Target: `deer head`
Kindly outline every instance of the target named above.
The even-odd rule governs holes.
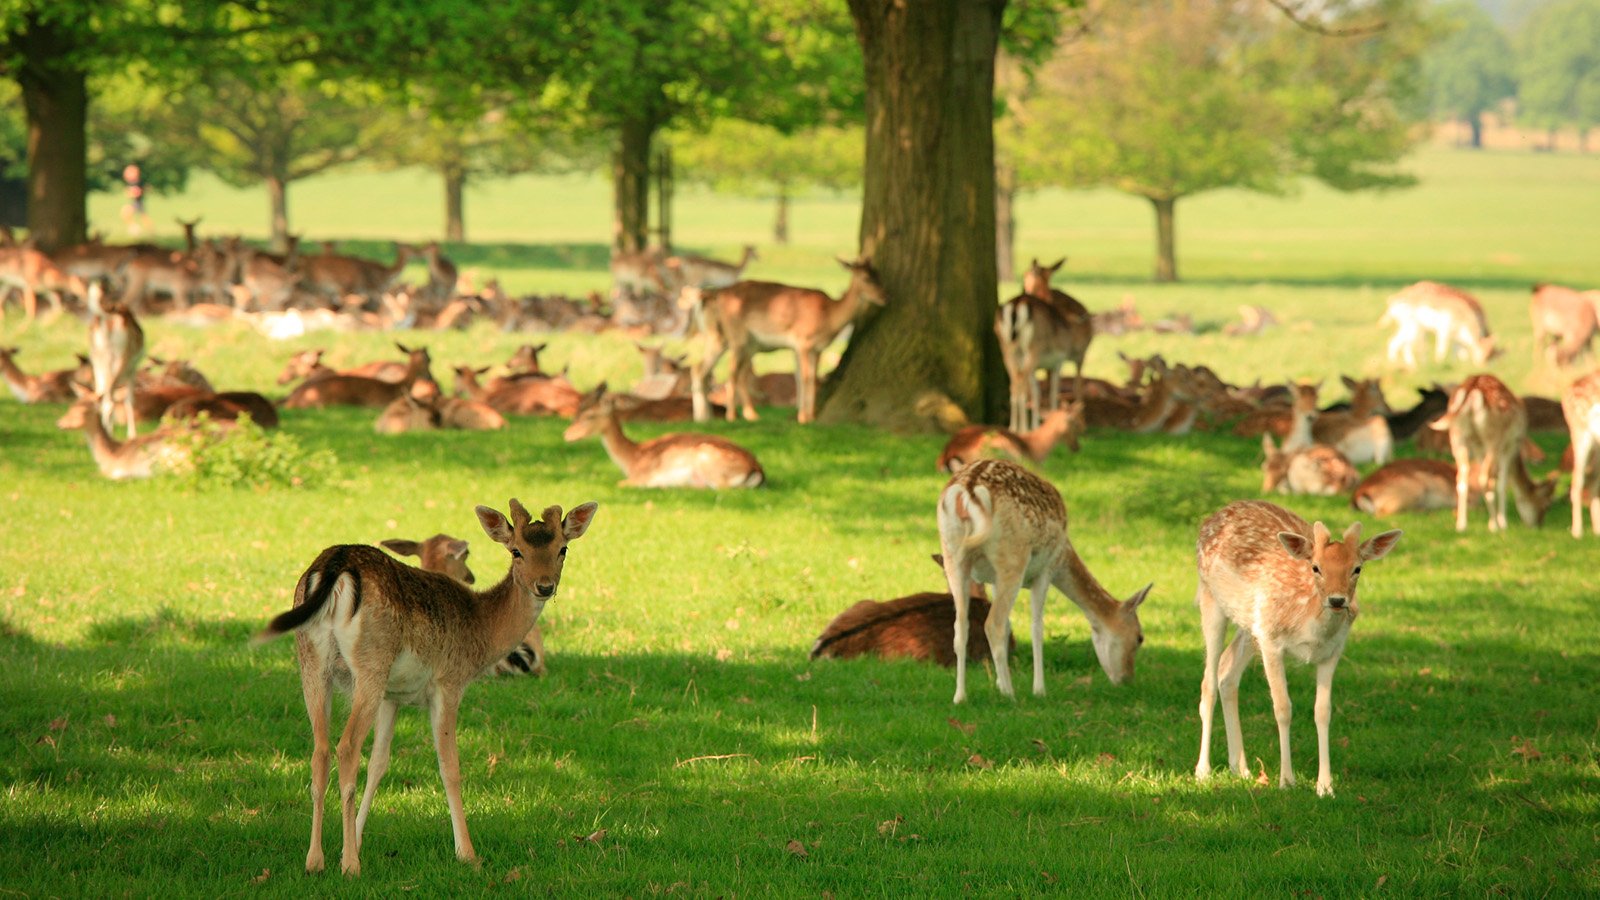
[[[511,520],[493,508],[476,506],[477,517],[489,537],[507,548],[512,557],[510,577],[521,590],[539,600],[548,600],[554,597],[559,584],[569,543],[584,535],[599,505],[592,501],[576,507],[563,517],[560,505],[552,505],[544,510],[539,520],[535,521],[517,499],[509,501]]]
[[[1356,593],[1363,563],[1380,558],[1390,553],[1403,533],[1399,530],[1384,532],[1359,545],[1361,526],[1359,522],[1350,524],[1340,541],[1332,541],[1330,532],[1322,522],[1314,522],[1312,538],[1293,532],[1280,532],[1277,537],[1292,559],[1309,564],[1313,597],[1323,607],[1338,611],[1348,609],[1353,617],[1358,611]]]

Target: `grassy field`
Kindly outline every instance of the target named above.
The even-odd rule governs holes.
[[[950,705],[954,674],[932,666],[864,661],[809,665],[805,653],[827,620],[854,601],[933,589],[938,438],[795,426],[777,411],[758,424],[708,425],[756,451],[772,479],[766,490],[716,494],[625,491],[598,444],[561,442],[562,422],[520,420],[502,434],[373,435],[366,411],[286,412],[284,431],[342,461],[333,478],[298,489],[179,489],[166,481],[114,485],[98,478],[78,436],[53,429],[60,408],[23,406],[0,398],[0,731],[12,745],[0,759],[0,892],[27,896],[506,892],[811,896],[1001,894],[1600,894],[1600,719],[1592,692],[1600,661],[1600,613],[1592,592],[1600,541],[1570,539],[1564,499],[1543,529],[1487,535],[1481,510],[1464,536],[1442,514],[1402,518],[1403,542],[1363,580],[1362,614],[1334,686],[1334,799],[1315,798],[1311,670],[1290,668],[1299,789],[1193,778],[1202,647],[1193,602],[1195,528],[1229,500],[1258,496],[1258,447],[1235,437],[1090,435],[1081,454],[1052,457],[1042,470],[1065,494],[1077,548],[1113,594],[1154,583],[1135,683],[1113,689],[1095,663],[1082,615],[1056,594],[1046,617],[1047,697],[1004,700],[978,669],[965,707]],[[1384,373],[1377,318],[1392,285],[1431,276],[1478,288],[1509,351],[1494,367],[1514,388],[1555,394],[1562,379],[1532,364],[1524,283],[1539,278],[1594,285],[1600,160],[1427,151],[1417,162],[1423,188],[1373,199],[1308,190],[1292,202],[1220,194],[1180,207],[1184,284],[1157,289],[1137,280],[1148,267],[1148,213],[1110,194],[1051,194],[1024,203],[1022,256],[1071,254],[1069,287],[1098,309],[1132,291],[1147,315],[1189,310],[1201,334],[1100,339],[1091,370],[1120,377],[1115,350],[1211,364],[1232,380]],[[471,540],[478,579],[498,578],[503,563],[470,512],[515,496],[530,506],[600,501],[594,528],[573,547],[561,596],[544,616],[551,674],[475,685],[462,707],[463,796],[482,868],[456,864],[427,724],[417,712],[402,713],[393,763],[367,832],[361,881],[305,876],[309,734],[288,641],[252,649],[247,637],[288,604],[295,579],[324,545],[447,532]],[[471,197],[477,246],[460,251],[521,289],[578,290],[602,286],[605,192],[593,182],[527,179]],[[436,207],[430,182],[403,175],[352,176],[296,189],[294,213],[308,232],[369,240],[426,236]],[[201,331],[150,321],[151,352],[192,357],[223,387],[268,390],[284,357],[321,339],[271,344],[244,329]],[[852,204],[814,199],[797,211],[797,244],[766,255],[758,274],[840,285],[825,258],[852,246]],[[336,364],[387,355],[392,338],[430,345],[436,365],[502,360],[524,338],[480,328],[467,333],[339,336],[329,354]],[[766,205],[697,195],[680,203],[682,243],[723,251],[765,232]],[[554,336],[549,360],[585,385],[637,376],[636,353],[618,337]],[[0,328],[27,368],[60,366],[84,343],[78,323],[23,329],[13,315]],[[154,205],[228,231],[266,217],[242,198],[201,182],[191,195]],[[1265,681],[1253,671],[1241,692],[1247,753],[1276,779],[1276,738]],[[1242,302],[1271,305],[1287,325],[1259,339],[1226,339],[1217,328]],[[1341,498],[1290,498],[1289,507],[1340,528],[1355,517]],[[1450,366],[1386,375],[1392,400],[1405,403],[1408,385],[1464,374]],[[1025,624],[1013,676],[1029,680]],[[1554,459],[1566,438],[1537,436]]]

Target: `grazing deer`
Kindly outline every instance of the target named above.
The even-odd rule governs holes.
[[[1237,686],[1252,656],[1259,647],[1272,698],[1280,741],[1280,788],[1295,785],[1290,749],[1291,704],[1285,677],[1285,653],[1317,667],[1317,690],[1314,711],[1319,751],[1318,796],[1333,795],[1329,748],[1332,680],[1352,624],[1359,613],[1356,593],[1363,564],[1386,556],[1402,536],[1399,530],[1385,532],[1359,544],[1361,525],[1354,522],[1336,542],[1322,522],[1311,525],[1289,511],[1263,501],[1239,501],[1225,507],[1201,523],[1197,551],[1198,581],[1197,594],[1206,653],[1199,708],[1202,728],[1199,757],[1195,771],[1199,781],[1211,776],[1210,745],[1216,696],[1220,687],[1230,768],[1242,778],[1250,775],[1239,723]],[[1224,639],[1230,621],[1239,627],[1236,636],[1224,652]]]
[[[709,417],[707,394],[710,373],[725,351],[732,353],[728,417],[731,421],[741,403],[745,420],[758,418],[749,394],[751,357],[758,351],[792,349],[797,356],[796,389],[799,423],[813,422],[821,352],[870,305],[884,305],[885,293],[869,260],[839,261],[851,274],[851,282],[836,302],[820,290],[799,288],[771,282],[745,281],[712,292],[700,292],[691,287],[684,292],[698,311],[695,318],[700,322],[706,351],[694,367],[691,379],[696,421],[706,421]]]
[[[329,769],[331,688],[352,692],[351,711],[337,749],[343,833],[341,868],[346,875],[359,875],[362,836],[373,798],[388,765],[396,715],[401,704],[427,706],[452,825],[456,857],[465,862],[477,860],[464,817],[456,736],[459,705],[467,684],[518,646],[557,591],[569,545],[587,532],[598,505],[592,501],[576,507],[563,518],[559,506],[548,507],[537,521],[513,498],[510,518],[483,505],[475,509],[484,531],[512,554],[509,574],[490,590],[479,593],[447,576],[412,568],[367,545],[340,545],[324,550],[297,582],[293,608],[277,616],[255,639],[259,643],[294,630],[304,697],[312,727],[312,829],[305,869],[315,873],[324,867],[321,834]],[[362,746],[375,723],[376,730],[365,790],[357,810],[356,789]]]
[[[747,450],[720,437],[693,433],[669,434],[638,444],[625,435],[619,422],[615,398],[603,383],[593,391],[583,396],[571,424],[564,432],[564,440],[571,442],[598,434],[610,458],[627,476],[620,485],[641,487],[752,488],[765,483],[764,471],[754,455]]]
[[[93,372],[94,392],[100,405],[100,419],[107,433],[112,429],[113,393],[119,388],[124,388],[127,435],[130,439],[136,436],[136,419],[134,411],[134,393],[135,375],[144,353],[144,333],[132,311],[126,304],[105,302],[103,282],[95,281],[88,286],[88,303],[92,316],[89,327],[89,356]]]
[[[1320,444],[1288,452],[1279,451],[1269,434],[1262,434],[1262,447],[1265,457],[1262,467],[1263,477],[1262,493],[1303,494],[1330,496],[1339,494],[1354,487],[1359,477],[1357,470],[1348,458],[1336,448]]]
[[[957,682],[954,703],[965,701],[970,583],[975,580],[994,586],[993,605],[984,625],[996,669],[997,685],[1003,696],[1014,696],[1007,655],[1010,615],[1019,590],[1026,585],[1031,593],[1033,694],[1045,695],[1043,663],[1043,615],[1049,587],[1053,585],[1082,608],[1091,625],[1091,639],[1102,669],[1114,684],[1125,683],[1134,675],[1134,658],[1144,639],[1136,611],[1152,587],[1148,585],[1123,603],[1111,596],[1088,570],[1068,537],[1066,507],[1054,486],[1018,465],[1004,460],[979,460],[956,473],[941,493],[937,516],[947,581],[956,606],[955,639]]]
[[[1489,514],[1489,531],[1494,532],[1507,528],[1507,496],[1511,489],[1513,460],[1519,457],[1526,435],[1526,414],[1522,403],[1506,385],[1492,374],[1470,376],[1455,389],[1445,414],[1428,426],[1434,430],[1447,432],[1457,472],[1456,530],[1466,531],[1469,500],[1474,466],[1480,466],[1484,498]]]
[[[1595,454],[1596,446],[1600,441],[1600,373],[1591,373],[1573,383],[1563,395],[1562,407],[1570,432],[1573,457],[1573,473],[1570,495],[1573,516],[1571,532],[1575,538],[1583,537],[1583,520],[1584,498],[1588,498],[1591,531],[1600,535],[1600,463]]]
[[[714,289],[731,286],[741,280],[743,271],[758,255],[754,246],[746,245],[738,263],[731,263],[700,256],[682,254],[667,257],[664,261],[668,279],[679,288],[689,286]]]
[[[399,397],[412,393],[413,386],[420,381],[433,381],[430,370],[431,359],[426,348],[409,348],[397,343],[397,347],[408,356],[406,373],[400,382],[392,382],[363,376],[336,374],[309,379],[298,386],[282,404],[285,409],[318,408],[330,405],[352,405],[374,407],[386,407]]]
[[[14,356],[22,351],[17,347],[0,347],[0,374],[18,401],[25,404],[70,402],[74,396],[71,385],[83,366],[35,375],[26,374],[16,365]]]
[[[1430,281],[1422,281],[1408,287],[1389,298],[1385,314],[1379,324],[1393,322],[1397,330],[1387,346],[1388,359],[1392,363],[1403,357],[1406,367],[1416,368],[1415,344],[1427,331],[1435,335],[1435,361],[1442,361],[1452,346],[1480,367],[1498,353],[1495,338],[1490,332],[1481,304],[1469,294],[1456,288]]]
[[[1592,340],[1600,325],[1600,292],[1592,290],[1581,292],[1562,286],[1538,283],[1533,288],[1530,305],[1535,353],[1549,356],[1558,368],[1570,365],[1577,357],[1589,351]]]
[[[948,668],[957,664],[954,650],[955,606],[950,593],[923,592],[887,601],[862,600],[832,619],[814,643],[809,659],[843,659],[871,655],[884,659],[906,658],[921,661],[931,661]],[[991,652],[982,626],[990,612],[990,604],[983,586],[974,582],[968,602],[969,635],[967,655],[982,658]],[[934,553],[933,561],[943,569],[943,556]],[[1015,652],[1015,638],[1010,635],[1008,650]]]
[[[963,428],[950,438],[936,463],[939,471],[953,474],[972,462],[992,452],[1010,456],[1020,462],[1042,463],[1058,443],[1065,443],[1074,453],[1079,451],[1079,439],[1085,427],[1085,406],[1082,400],[1051,411],[1037,429],[1020,434],[994,426],[975,425]]]
[[[380,541],[381,546],[400,556],[416,556],[420,558],[419,567],[424,570],[444,574],[469,587],[476,581],[466,562],[470,547],[467,542],[441,533],[421,542],[401,539],[389,539]],[[545,657],[540,626],[536,621],[522,643],[485,673],[489,676],[528,674],[543,675],[546,671]]]

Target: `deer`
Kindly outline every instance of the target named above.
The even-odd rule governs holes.
[[[206,376],[187,359],[177,359],[148,356],[149,367],[137,373],[138,380],[150,385],[179,385],[191,387],[209,393],[215,393],[215,388]]]
[[[1587,496],[1591,531],[1600,535],[1600,463],[1595,454],[1596,445],[1600,440],[1600,372],[1585,375],[1570,386],[1562,396],[1562,409],[1570,431],[1573,460],[1573,472],[1570,496],[1572,511],[1571,535],[1580,540],[1583,536],[1583,501]]]
[[[548,377],[548,373],[544,372],[540,363],[540,354],[548,348],[548,343],[533,344],[529,343],[520,346],[507,361],[506,366],[513,378],[525,375]]]
[[[58,422],[59,427],[76,427],[84,432],[93,459],[102,475],[110,480],[142,479],[182,467],[188,459],[188,449],[172,439],[179,433],[176,429],[163,427],[142,436],[131,436],[125,441],[117,441],[94,411],[100,400],[93,390],[74,383],[73,388],[80,397],[63,421],[70,421],[69,426]]]
[[[397,347],[408,356],[407,370],[402,381],[392,382],[363,376],[336,374],[319,377],[302,382],[283,403],[282,407],[293,409],[318,408],[330,405],[350,405],[374,407],[386,407],[399,397],[412,393],[413,386],[421,380],[433,381],[430,371],[431,359],[426,348],[408,348],[396,342]]]
[[[467,586],[475,585],[475,577],[466,564],[469,548],[468,542],[441,533],[421,542],[404,539],[387,539],[379,542],[381,546],[399,556],[419,556],[419,569],[444,574]],[[522,643],[483,674],[487,677],[526,674],[538,676],[546,673],[545,654],[540,626],[536,621]]]
[[[1392,322],[1398,329],[1387,345],[1387,357],[1392,364],[1403,357],[1406,367],[1416,368],[1415,344],[1427,331],[1435,335],[1435,361],[1442,361],[1452,346],[1480,367],[1499,352],[1494,337],[1490,332],[1481,303],[1467,292],[1436,282],[1420,281],[1389,297],[1385,314],[1379,323]]]
[[[399,705],[426,705],[433,732],[458,860],[477,861],[464,816],[456,736],[459,706],[467,684],[517,647],[557,592],[570,545],[588,531],[599,504],[590,501],[563,515],[560,506],[548,506],[537,521],[513,498],[509,517],[490,507],[476,506],[477,517],[486,534],[510,552],[510,571],[493,587],[481,593],[442,574],[415,569],[367,545],[337,545],[323,550],[298,580],[292,608],[274,618],[254,639],[257,644],[294,631],[302,688],[312,729],[312,828],[305,869],[311,874],[324,869],[321,835],[329,771],[331,692],[334,688],[352,693],[351,711],[338,745],[338,772],[343,835],[341,869],[346,876],[359,876],[362,836],[374,796],[388,765]],[[365,790],[357,807],[356,786],[363,744],[375,725],[376,730]]]
[[[1330,496],[1342,493],[1356,486],[1359,475],[1351,461],[1336,448],[1325,445],[1316,445],[1288,452],[1279,451],[1268,433],[1261,436],[1265,458],[1261,468],[1263,473],[1262,493],[1303,494]]]
[[[478,376],[487,372],[487,368],[476,369],[469,366],[457,366],[455,370],[457,392],[472,400],[484,403],[502,414],[572,416],[577,410],[582,396],[564,376],[544,377],[527,376],[515,379],[492,381],[487,387],[477,380]]]
[[[166,407],[159,417],[168,421],[193,420],[203,414],[213,421],[232,422],[246,415],[257,425],[264,429],[278,428],[279,418],[276,407],[264,396],[255,392],[231,391],[215,393],[197,393],[179,398]]]
[[[1093,318],[1080,301],[1064,292],[1053,288],[1049,282],[1066,261],[1065,256],[1053,264],[1045,267],[1034,257],[1023,277],[1023,293],[1048,302],[1059,312],[1068,325],[1068,359],[1075,364],[1074,397],[1082,397],[1083,361],[1094,335]]]
[[[1593,337],[1600,328],[1600,291],[1591,290],[1582,292],[1554,284],[1537,284],[1533,286],[1530,304],[1535,354],[1547,356],[1558,368],[1568,366],[1579,356],[1589,352]]]
[[[755,246],[745,245],[738,263],[731,263],[700,256],[684,254],[669,256],[662,262],[672,283],[680,287],[692,286],[704,288],[717,288],[728,287],[740,281],[744,270],[758,256]]]
[[[1085,404],[1080,400],[1051,411],[1038,428],[1021,434],[993,426],[976,425],[962,428],[951,437],[941,453],[937,465],[939,471],[954,474],[967,465],[991,452],[1007,455],[1021,462],[1041,463],[1058,444],[1064,443],[1075,453],[1079,451],[1079,439],[1085,428]]]
[[[1319,747],[1318,796],[1333,795],[1329,748],[1332,680],[1353,623],[1359,613],[1356,593],[1363,564],[1388,556],[1403,534],[1398,530],[1386,531],[1362,543],[1360,522],[1352,523],[1337,542],[1322,521],[1311,524],[1285,509],[1263,501],[1237,501],[1212,514],[1200,526],[1197,553],[1198,581],[1196,595],[1205,645],[1205,665],[1200,698],[1201,740],[1195,774],[1198,781],[1211,777],[1210,746],[1216,698],[1220,688],[1230,768],[1239,777],[1251,776],[1239,725],[1238,686],[1245,669],[1259,646],[1280,737],[1280,788],[1291,788],[1295,783],[1290,750],[1291,704],[1285,677],[1285,653],[1317,667],[1317,688],[1314,712]],[[1238,633],[1224,651],[1224,640],[1229,622],[1236,624]]]
[[[429,281],[421,293],[422,297],[437,305],[443,305],[455,297],[459,271],[457,265],[444,255],[438,241],[431,241],[422,248],[421,254],[427,263]]]
[[[628,295],[640,296],[650,293],[664,293],[667,289],[663,274],[664,254],[660,248],[647,248],[635,251],[613,248],[609,266],[613,284],[613,297]]]
[[[397,397],[382,409],[374,424],[374,432],[381,434],[398,434],[417,431],[440,430],[442,426],[440,410],[426,400],[420,400],[408,393]]]
[[[751,356],[765,350],[792,349],[797,357],[796,394],[800,424],[813,422],[821,352],[869,306],[883,306],[887,298],[869,258],[838,262],[851,273],[850,284],[836,302],[821,291],[770,282],[745,280],[710,292],[688,287],[684,293],[696,311],[694,318],[700,323],[705,352],[693,368],[691,382],[696,422],[709,420],[708,391],[710,374],[724,352],[730,352],[733,359],[727,417],[731,422],[739,405],[746,420],[758,419],[748,389]]]
[[[906,658],[921,661],[931,661],[948,668],[956,664],[953,646],[955,619],[954,601],[949,593],[923,592],[887,601],[862,600],[835,617],[813,644],[809,658],[843,659],[871,655],[884,659]],[[982,659],[991,652],[982,626],[990,612],[990,604],[983,586],[974,582],[968,602],[969,636],[967,653]],[[943,570],[943,555],[932,554],[933,562]],[[1009,651],[1015,652],[1015,636],[1008,636]]]
[[[70,402],[74,395],[70,385],[78,377],[83,366],[31,375],[24,372],[16,365],[15,356],[22,351],[17,347],[0,347],[0,374],[17,400],[24,404]],[[79,357],[86,362],[87,357]]]
[[[1060,368],[1065,362],[1082,359],[1081,349],[1088,346],[1084,334],[1092,335],[1092,327],[1087,320],[1069,319],[1054,303],[1023,293],[1002,305],[996,315],[995,332],[999,341],[1010,384],[1010,429],[1016,432],[1037,426],[1041,415],[1040,389],[1034,373],[1043,368],[1049,373],[1049,408],[1055,408],[1060,402]],[[1081,396],[1081,391],[1075,387],[1074,397]],[[1077,377],[1081,379],[1081,366]]]
[[[1393,457],[1393,438],[1384,414],[1388,409],[1377,380],[1371,379],[1355,380],[1341,375],[1342,380],[1352,394],[1348,410],[1319,412],[1311,422],[1311,435],[1314,443],[1334,447],[1352,463],[1376,462],[1381,465]]]
[[[1367,476],[1355,489],[1352,496],[1352,508],[1384,518],[1402,512],[1453,508],[1456,502],[1455,488],[1456,468],[1452,462],[1429,459],[1405,459],[1393,461]],[[1554,498],[1555,481],[1533,482],[1522,460],[1518,455],[1511,469],[1519,516],[1529,525],[1538,525]],[[1481,497],[1481,470],[1475,469],[1473,482],[1469,487],[1471,499]]]
[[[598,434],[607,453],[626,476],[619,486],[648,487],[687,487],[711,489],[754,488],[766,483],[764,471],[755,456],[748,450],[720,437],[695,433],[672,433],[641,443],[634,442],[623,432],[618,416],[615,396],[607,394],[607,385],[603,383],[582,397],[571,423],[564,433],[564,440],[571,443]]]
[[[956,705],[965,702],[970,584],[974,580],[994,586],[992,606],[984,627],[996,670],[997,687],[1003,696],[1014,697],[1007,652],[1010,615],[1020,588],[1029,587],[1032,624],[1033,694],[1045,695],[1043,615],[1049,588],[1053,585],[1078,605],[1090,622],[1092,643],[1103,671],[1113,684],[1124,684],[1133,678],[1135,656],[1144,639],[1137,612],[1153,585],[1148,585],[1123,602],[1112,596],[1091,573],[1069,540],[1066,507],[1054,485],[1014,463],[1004,460],[979,460],[956,473],[939,495],[937,518],[947,584],[955,601]]]
[[[93,373],[94,391],[99,403],[99,417],[107,433],[112,429],[113,393],[120,388],[125,389],[124,404],[128,439],[136,436],[136,419],[134,411],[134,395],[135,375],[145,351],[144,333],[131,308],[124,303],[105,302],[103,281],[93,281],[88,288],[88,303],[92,317],[89,326],[89,356]]]
[[[83,281],[63,269],[48,255],[34,247],[31,239],[22,243],[0,249],[0,288],[20,290],[22,297],[25,322],[31,323],[36,318],[39,294],[44,294],[51,303],[51,318],[58,316],[66,309],[62,298],[64,294],[83,295]]]
[[[1447,433],[1457,472],[1456,530],[1463,533],[1467,528],[1468,506],[1474,468],[1480,465],[1484,499],[1489,513],[1489,531],[1494,532],[1506,529],[1507,494],[1512,490],[1512,462],[1519,458],[1526,438],[1526,413],[1521,400],[1494,375],[1480,374],[1467,378],[1453,391],[1447,411],[1428,426],[1432,429]]]

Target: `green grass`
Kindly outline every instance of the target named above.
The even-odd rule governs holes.
[[[1224,434],[1173,438],[1097,434],[1043,468],[1067,499],[1076,547],[1115,594],[1154,582],[1135,683],[1113,689],[1097,667],[1081,614],[1055,594],[1046,617],[1047,698],[1000,699],[987,672],[974,670],[966,707],[951,707],[954,674],[935,667],[866,661],[808,665],[805,653],[827,619],[858,599],[935,589],[936,437],[898,437],[856,428],[798,428],[776,413],[757,424],[707,425],[756,451],[772,479],[767,490],[717,493],[625,491],[597,443],[563,444],[560,421],[518,420],[504,433],[374,436],[366,411],[286,412],[284,429],[343,461],[334,481],[305,489],[181,491],[169,483],[108,484],[97,476],[78,436],[53,429],[59,408],[0,405],[0,731],[11,744],[0,758],[0,890],[27,895],[545,892],[629,895],[1276,894],[1594,894],[1600,891],[1600,720],[1593,697],[1600,627],[1592,586],[1600,541],[1570,539],[1564,500],[1544,528],[1490,536],[1477,509],[1470,533],[1456,535],[1446,514],[1401,518],[1406,538],[1364,581],[1361,615],[1334,686],[1334,799],[1316,799],[1311,670],[1291,667],[1297,790],[1193,779],[1202,645],[1192,601],[1195,527],[1214,508],[1258,493],[1257,447]],[[1023,256],[1072,254],[1070,286],[1098,309],[1133,290],[1148,315],[1181,309],[1217,326],[1241,303],[1267,303],[1289,324],[1261,339],[1138,335],[1096,342],[1092,370],[1117,375],[1116,349],[1211,364],[1233,380],[1382,372],[1382,337],[1373,326],[1391,283],[1436,276],[1474,284],[1510,347],[1496,368],[1515,388],[1555,393],[1561,381],[1531,364],[1524,280],[1594,281],[1595,161],[1428,152],[1417,164],[1436,180],[1380,201],[1308,191],[1292,204],[1225,196],[1195,201],[1184,235],[1189,284],[1156,289],[1135,280],[1147,263],[1142,209],[1107,195],[1051,195],[1025,203]],[[288,604],[295,579],[324,545],[446,532],[471,539],[479,579],[497,577],[503,564],[470,511],[515,496],[528,505],[600,501],[594,528],[573,548],[561,597],[546,614],[549,677],[475,684],[462,707],[464,798],[482,869],[456,864],[427,726],[414,710],[401,715],[394,761],[369,825],[360,882],[301,874],[309,819],[309,734],[288,641],[251,649],[247,637]],[[200,331],[149,321],[151,352],[190,356],[222,386],[266,390],[290,350],[327,343],[336,364],[386,355],[392,339],[429,345],[437,364],[501,361],[523,338],[480,328],[464,334],[345,335],[271,344],[244,329]],[[599,287],[598,265],[560,265],[561,247],[604,244],[604,192],[580,183],[541,206],[530,189],[473,207],[492,256],[529,289]],[[349,176],[330,196],[296,193],[299,221],[369,240],[426,234],[431,206],[384,191],[385,176]],[[814,200],[799,244],[762,266],[834,286],[824,255],[852,246],[849,203]],[[704,197],[681,204],[684,241],[722,250],[765,228],[764,206]],[[618,337],[554,336],[550,359],[586,383],[637,376],[635,353]],[[84,340],[75,322],[23,330],[14,315],[0,329],[27,367],[59,366]],[[1246,750],[1277,776],[1275,726],[1258,666],[1241,692]],[[1341,499],[1290,498],[1291,509],[1341,527],[1354,517]],[[244,203],[212,192],[198,210],[246,226]],[[1406,385],[1465,372],[1446,366],[1388,378],[1392,398]],[[1027,630],[1021,618],[1015,677],[1029,682]],[[602,204],[593,228],[576,217],[584,197]],[[340,837],[332,824],[323,847],[335,861]],[[1538,436],[1554,456],[1565,438]]]

